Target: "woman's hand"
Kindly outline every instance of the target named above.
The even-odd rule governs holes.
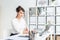
[[[23,34],[29,34],[29,31],[27,27],[26,27],[23,32]]]

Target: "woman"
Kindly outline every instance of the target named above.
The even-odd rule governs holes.
[[[25,21],[23,15],[24,17],[24,14],[25,10],[20,6],[19,5],[16,9],[17,14],[16,19],[15,17],[12,21],[13,31],[11,35],[18,34],[16,33],[24,34],[28,34],[28,28]]]

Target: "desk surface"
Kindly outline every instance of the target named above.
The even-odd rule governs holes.
[[[25,36],[21,35],[17,34],[19,35],[9,36],[11,37],[6,37],[5,40],[28,40],[29,38],[29,36]]]

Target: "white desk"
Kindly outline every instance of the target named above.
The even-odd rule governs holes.
[[[27,37],[20,35],[15,35],[13,36],[7,37],[3,39],[0,40],[29,40],[29,37]]]

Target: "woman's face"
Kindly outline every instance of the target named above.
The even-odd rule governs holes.
[[[24,13],[21,9],[18,13],[19,16],[22,17],[24,16]]]

